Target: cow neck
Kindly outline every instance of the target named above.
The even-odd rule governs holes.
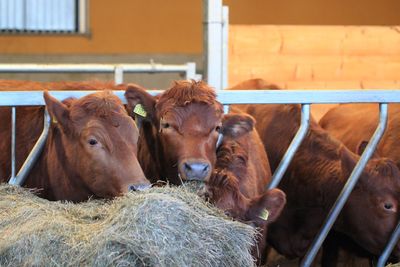
[[[40,196],[50,200],[63,200],[67,199],[73,201],[80,201],[85,200],[87,195],[91,195],[90,191],[85,184],[81,182],[81,177],[70,167],[70,161],[67,156],[65,149],[65,138],[55,123],[50,128],[47,140],[41,156],[29,175],[26,185],[31,188],[40,188]]]
[[[152,123],[144,120],[141,125],[139,138],[138,145],[138,158],[147,178],[153,182],[157,182],[157,180],[163,179],[162,174],[162,168],[159,151],[160,143],[157,133],[157,129],[152,124]]]
[[[306,186],[302,186],[298,193],[302,195],[302,198],[309,196],[311,201],[320,203],[327,208],[330,208],[338,196],[346,181],[342,174],[340,152],[341,143],[335,139],[331,138],[328,133],[310,124],[311,130],[296,154],[291,165],[291,174],[289,179],[296,179],[295,183],[300,183]],[[314,199],[317,195],[318,200]]]

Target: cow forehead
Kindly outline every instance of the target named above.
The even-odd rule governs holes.
[[[400,198],[400,175],[399,171],[397,167],[393,162],[385,160],[378,159],[376,160],[371,160],[368,165],[367,168],[369,175],[368,179],[363,183],[371,190],[382,192],[382,194],[387,193],[392,193]]]
[[[99,117],[103,117],[110,116],[114,114],[126,114],[124,107],[120,99],[110,92],[106,91],[100,92],[88,95],[76,100],[71,103],[70,110],[71,117],[77,118],[84,117],[89,115]]]
[[[201,103],[192,103],[185,106],[175,107],[170,109],[159,117],[164,120],[174,123],[177,127],[181,129],[188,128],[193,128],[203,129],[208,131],[216,125],[220,123],[222,119],[222,112],[217,107],[213,105],[209,105]]]

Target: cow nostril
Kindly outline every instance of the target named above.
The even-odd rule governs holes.
[[[189,164],[185,162],[184,164],[184,168],[189,171],[193,170],[192,169],[190,165],[191,164]]]
[[[129,191],[136,191],[137,190],[135,185],[131,185],[128,187]]]
[[[208,164],[206,165],[205,165],[204,169],[203,167],[203,172],[208,172],[210,167]]]
[[[137,185],[129,185],[128,189],[130,190],[128,191],[143,191],[148,189],[152,187],[152,185],[150,184],[141,184]]]

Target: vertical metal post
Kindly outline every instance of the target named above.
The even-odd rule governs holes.
[[[186,79],[189,80],[194,79],[195,81],[197,77],[196,72],[196,63],[192,62],[190,62],[186,64],[187,68],[186,73]]]
[[[285,173],[297,150],[301,144],[307,133],[309,128],[310,118],[310,104],[301,104],[301,123],[299,128],[296,134],[284,155],[275,172],[273,175],[271,182],[268,186],[268,189],[272,189],[277,187],[282,178]]]
[[[203,16],[204,20],[203,33],[203,52],[204,74],[204,78],[207,82],[211,86],[218,90],[222,89],[222,59],[223,55],[222,50],[222,0],[203,0]]]
[[[224,89],[228,88],[228,48],[229,28],[229,7],[227,6],[223,6],[222,11],[222,22],[223,20],[222,29],[222,69],[221,73],[222,77],[222,89]]]
[[[398,241],[400,237],[400,221],[392,234],[392,235],[390,239],[378,260],[377,267],[383,267],[386,265],[386,261],[387,261],[394,247]]]
[[[14,105],[11,109],[11,123],[12,127],[11,134],[11,179],[15,177],[16,170],[16,108]]]
[[[317,253],[331,228],[336,220],[353,189],[357,182],[362,172],[368,161],[371,157],[385,130],[387,122],[388,106],[386,103],[380,103],[379,106],[380,113],[379,120],[379,124],[365,150],[361,156],[355,167],[352,172],[339,196],[330,211],[320,231],[314,240],[310,248],[305,256],[302,261],[300,266],[305,267],[311,266]]]
[[[43,130],[39,138],[29,154],[23,165],[21,167],[18,173],[15,177],[11,177],[11,178],[8,183],[13,185],[17,185],[22,186],[26,179],[30,171],[34,165],[37,161],[45,145],[47,138],[50,126],[50,123],[51,119],[47,109],[45,109]]]
[[[223,108],[224,114],[228,114],[229,112],[230,106],[228,105],[223,105]]]
[[[115,66],[114,73],[114,80],[115,84],[119,84],[123,83],[123,66],[119,65],[120,66]]]

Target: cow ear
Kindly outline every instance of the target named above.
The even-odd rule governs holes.
[[[278,218],[282,211],[286,203],[286,197],[285,193],[281,190],[276,188],[269,190],[259,197],[252,199],[248,212],[248,217],[253,220],[258,219],[266,220],[269,223],[274,222]]]
[[[125,97],[127,101],[128,105],[128,111],[130,116],[134,117],[136,114],[149,120],[155,123],[155,110],[156,98],[151,95],[142,87],[138,85],[134,84],[128,84],[125,93]]]
[[[227,114],[223,116],[222,125],[222,135],[227,136],[235,138],[239,137],[253,130],[255,122],[254,118],[252,116],[245,114]]]
[[[358,155],[362,155],[362,154],[364,151],[367,145],[368,145],[368,141],[364,140],[360,142],[357,147],[357,153]]]
[[[361,156],[367,146],[369,142],[365,140],[363,140],[358,144],[357,149],[357,154]],[[376,158],[380,157],[378,153],[376,151],[372,154],[372,158]]]
[[[68,107],[64,104],[53,97],[46,91],[45,90],[43,94],[47,109],[53,122],[55,122],[59,124],[64,131],[68,131],[72,129],[72,127],[70,119],[70,112]]]
[[[356,155],[354,154],[348,149],[343,145],[342,146],[340,149],[340,153],[341,165],[342,175],[347,178],[349,177],[355,166],[357,162]]]

